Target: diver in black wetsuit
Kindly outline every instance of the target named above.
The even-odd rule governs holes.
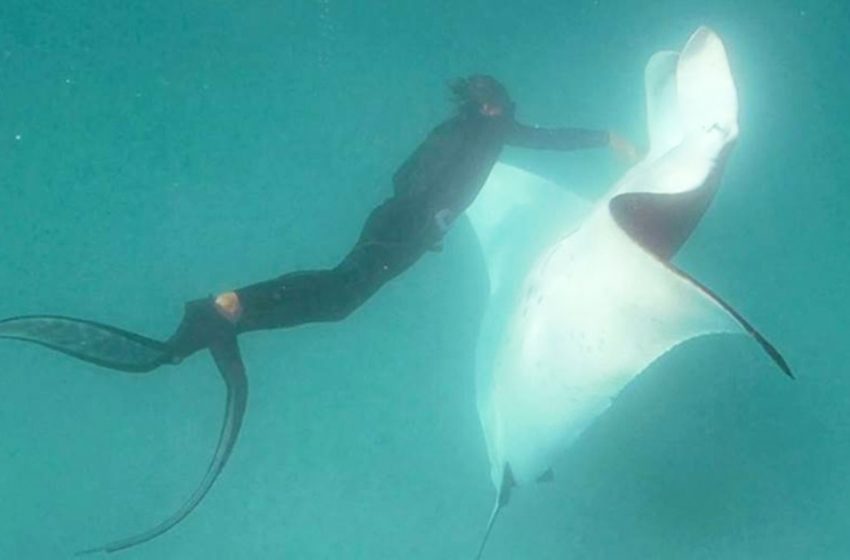
[[[394,175],[395,194],[371,213],[354,248],[337,267],[329,270],[297,272],[210,298],[187,302],[184,318],[170,341],[164,342],[112,326],[83,319],[52,315],[29,315],[0,320],[0,339],[20,340],[38,344],[88,362],[116,370],[140,373],[149,372],[167,363],[175,363],[201,349],[209,348],[227,390],[224,420],[213,458],[201,483],[177,511],[151,529],[82,552],[112,552],[130,548],[156,538],[179,524],[203,499],[226,464],[237,439],[247,403],[248,382],[236,335],[248,331],[287,327],[310,322],[341,320],[357,308],[383,285],[412,265],[426,252],[435,248],[457,217],[473,202],[506,144],[539,149],[570,150],[608,146],[634,160],[636,150],[619,136],[603,131],[531,128],[514,121],[514,106],[504,87],[491,77],[478,75],[456,81],[452,88],[459,109],[456,115],[434,129],[426,140]]]
[[[435,248],[456,219],[473,201],[484,184],[504,145],[564,151],[608,146],[630,158],[636,155],[634,147],[618,135],[604,131],[569,128],[539,128],[518,123],[514,117],[514,105],[505,87],[491,76],[475,75],[454,81],[451,87],[458,110],[456,115],[436,127],[394,175],[394,195],[374,210],[368,218],[359,239],[349,254],[334,269],[297,272],[210,298],[187,303],[183,322],[169,342],[175,362],[209,345],[214,339],[249,331],[287,327],[312,322],[343,320],[388,281],[406,270],[425,253]]]

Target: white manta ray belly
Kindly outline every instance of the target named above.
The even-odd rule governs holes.
[[[605,224],[592,224],[560,242],[541,260],[528,279],[521,305],[509,328],[496,361],[489,398],[481,413],[487,418],[494,483],[500,485],[503,465],[510,464],[515,481],[520,484],[536,480],[551,466],[552,455],[572,443],[588,425],[606,409],[620,390],[659,356],[684,340],[704,334],[741,330],[735,320],[691,284],[673,273],[653,256],[639,249],[617,228],[599,231]]]

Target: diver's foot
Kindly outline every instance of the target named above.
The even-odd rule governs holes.
[[[191,301],[185,304],[183,318],[175,333],[167,342],[172,351],[172,361],[177,364],[187,357],[202,349],[206,348],[218,341],[236,336],[235,324],[241,314],[241,306],[234,292],[230,298],[227,294],[223,294],[215,299],[207,298]]]

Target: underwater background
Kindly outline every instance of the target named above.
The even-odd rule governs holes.
[[[178,321],[185,301],[296,269],[332,266],[352,245],[369,210],[390,194],[394,168],[450,110],[445,83],[455,76],[485,71],[505,81],[518,103],[518,118],[539,124],[615,128],[645,145],[643,67],[652,52],[680,48],[699,24],[711,25],[725,41],[741,98],[741,137],[715,203],[676,262],[734,304],[783,351],[799,378],[788,381],[747,337],[707,337],[678,348],[651,366],[555,466],[555,483],[520,488],[494,528],[485,559],[646,558],[850,558],[850,396],[847,279],[850,268],[850,137],[850,5],[842,1],[457,1],[401,2],[165,0],[142,2],[3,0],[0,17],[0,317],[41,312],[85,317],[165,339]],[[473,557],[494,499],[474,395],[474,348],[486,290],[485,270],[468,226],[452,231],[442,253],[430,254],[343,323],[255,334],[241,341],[252,387],[242,435],[227,467],[200,508],[167,535],[116,556],[125,559],[444,559]],[[29,345],[0,344],[0,559],[54,559],[146,529],[173,512],[202,477],[218,435],[225,389],[206,354],[144,376],[110,372]],[[597,197],[625,170],[609,153],[532,153],[506,149],[503,160],[555,179],[586,196]]]

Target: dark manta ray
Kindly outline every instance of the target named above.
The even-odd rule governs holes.
[[[103,367],[133,373],[146,373],[172,360],[169,346],[162,342],[110,326],[89,321],[58,316],[25,316],[0,321],[0,338],[20,340],[35,343]],[[218,338],[209,348],[227,389],[226,411],[216,450],[203,480],[188,500],[171,516],[161,523],[145,532],[84,551],[79,554],[103,552],[109,553],[135,546],[161,535],[181,522],[202,500],[227,462],[237,438],[245,411],[247,394],[247,379],[235,336]]]
[[[479,342],[477,389],[479,414],[487,444],[491,477],[497,496],[483,542],[515,486],[551,479],[551,465],[608,407],[621,390],[660,356],[683,342],[706,334],[737,333],[751,335],[784,374],[793,375],[779,352],[735,310],[705,286],[670,262],[692,233],[714,197],[729,154],[738,135],[738,108],[736,91],[721,40],[707,28],[697,29],[681,53],[661,52],[652,57],[646,68],[647,112],[651,145],[650,153],[614,185],[613,189],[578,220],[573,219],[581,200],[568,203],[572,215],[562,212],[556,189],[536,187],[526,173],[520,188],[531,223],[545,238],[541,207],[561,217],[554,228],[556,235],[541,242],[511,234],[516,228],[519,195],[506,184],[485,188],[469,212],[486,258],[491,280],[491,297]],[[516,266],[516,256],[536,250],[537,261]]]

